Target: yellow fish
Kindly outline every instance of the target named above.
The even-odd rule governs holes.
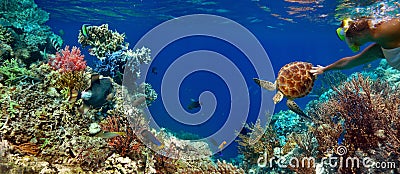
[[[119,136],[121,136],[125,135],[125,132],[111,132],[105,131],[101,131],[95,135],[95,137],[106,138],[111,138]]]
[[[224,141],[218,146],[218,149],[222,150],[226,144],[228,142]]]

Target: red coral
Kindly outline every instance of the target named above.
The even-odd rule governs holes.
[[[112,146],[117,153],[124,157],[130,155],[140,154],[143,148],[145,147],[137,137],[129,123],[125,117],[115,116],[116,115],[107,117],[106,121],[100,124],[102,130],[112,132],[123,132],[126,134],[122,136],[119,136],[107,139],[109,145]]]
[[[61,53],[59,52],[56,53],[56,57],[52,58],[50,58],[48,63],[54,70],[58,70],[61,72],[65,72],[80,71],[85,69],[86,67],[86,62],[84,59],[84,55],[81,55],[81,53],[80,49],[75,46],[74,45],[72,49],[70,52],[69,47],[68,45],[64,48],[66,49],[61,50]]]

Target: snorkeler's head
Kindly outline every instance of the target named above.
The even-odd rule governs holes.
[[[347,19],[342,20],[341,26],[336,30],[337,36],[338,36],[340,40],[344,41],[345,39],[347,30],[349,29],[350,23],[354,23],[352,22],[354,21],[349,18],[345,18]]]
[[[351,20],[350,18],[347,18],[342,21],[341,26],[336,31],[337,35],[339,39],[346,42],[351,50],[354,52],[360,51],[360,47],[361,43],[356,42],[360,37],[366,33],[362,32],[365,31],[369,29],[369,24],[367,19],[363,18],[356,21]]]

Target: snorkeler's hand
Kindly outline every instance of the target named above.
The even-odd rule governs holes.
[[[320,74],[324,73],[324,71],[325,67],[320,65],[317,65],[317,67],[312,67],[311,71],[310,69],[310,73],[311,73],[315,76],[316,76]]]

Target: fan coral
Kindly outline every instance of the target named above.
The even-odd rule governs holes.
[[[319,115],[319,119],[315,120],[317,127],[312,130],[316,137],[320,146],[319,150],[321,153],[329,149],[337,147],[337,142],[343,129],[345,129],[344,140],[341,144],[347,149],[347,153],[342,157],[367,156],[378,161],[398,160],[400,141],[398,137],[400,137],[400,94],[397,86],[391,87],[386,82],[372,81],[358,74],[358,76],[350,81],[343,84],[338,88],[335,88],[336,95],[333,95],[330,100],[322,104],[315,110],[313,115]],[[356,172],[367,173],[366,169],[362,167],[359,168],[353,167],[340,168],[340,171],[345,173],[352,172]],[[368,168],[368,172],[373,172]]]
[[[70,52],[69,47],[68,45],[64,48],[66,49],[61,50],[61,53],[57,52],[55,57],[51,57],[48,62],[51,67],[55,70],[58,70],[63,73],[65,72],[78,71],[84,70],[86,67],[86,61],[84,61],[84,55],[81,55],[80,49],[74,46]]]

